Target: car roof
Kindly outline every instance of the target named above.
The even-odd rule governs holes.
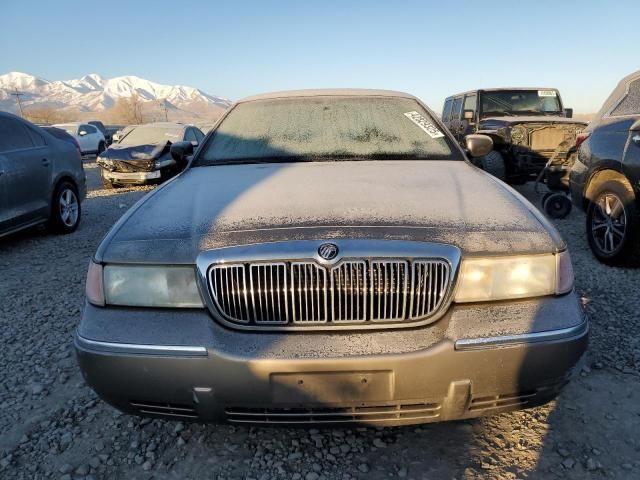
[[[609,115],[609,114],[627,94],[630,84],[634,81],[640,79],[640,69],[622,78],[604,102],[591,123],[590,127],[596,124],[601,118]]]
[[[407,93],[397,91],[376,89],[349,89],[337,88],[335,89],[309,89],[299,90],[279,91],[267,93],[246,97],[237,101],[236,103],[242,103],[260,100],[290,98],[312,97],[325,96],[339,96],[362,97],[370,97],[374,96],[381,97],[396,97],[416,99],[416,97]]]
[[[446,97],[447,99],[455,97],[462,96],[468,94],[474,94],[480,91],[487,91],[489,92],[494,91],[517,90],[528,90],[532,91],[543,90],[551,90],[558,91],[558,89],[554,87],[494,87],[490,88],[480,88],[463,92],[450,95]]]

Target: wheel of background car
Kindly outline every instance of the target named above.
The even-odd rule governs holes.
[[[105,142],[100,141],[98,147],[97,153],[98,155],[105,151],[105,147],[106,149]]]
[[[555,193],[551,192],[544,202],[543,207],[544,211],[552,218],[557,219],[561,219],[567,217],[570,213],[572,209],[572,203],[569,197],[562,193]]]
[[[541,207],[544,209],[544,206],[546,201],[550,196],[554,194],[554,192],[546,192],[543,196],[540,202]]]
[[[488,154],[480,158],[480,162],[481,168],[495,177],[501,180],[505,180],[506,176],[506,172],[504,159],[502,155],[497,151],[493,150]]]
[[[76,188],[71,182],[63,181],[57,187],[54,193],[49,224],[50,228],[57,233],[67,234],[76,230],[80,222],[81,216],[81,206]]]
[[[592,251],[598,260],[611,265],[628,266],[637,265],[640,258],[640,241],[638,215],[635,196],[631,187],[619,181],[609,180],[596,187],[587,211],[586,231],[588,241]]]

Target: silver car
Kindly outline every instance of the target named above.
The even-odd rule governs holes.
[[[394,425],[467,418],[539,405],[557,396],[586,349],[588,325],[573,289],[573,271],[565,242],[539,212],[511,188],[472,165],[467,157],[486,155],[493,146],[489,136],[469,135],[465,153],[432,112],[416,97],[398,92],[359,90],[279,92],[241,100],[231,108],[195,151],[185,171],[149,194],[120,219],[97,249],[88,271],[87,301],[75,341],[83,376],[102,398],[127,413],[185,420],[279,425],[356,423]],[[178,163],[193,150],[191,142],[174,142],[170,150]]]
[[[0,112],[0,237],[25,228],[45,223],[54,231],[60,233],[69,233],[75,231],[81,221],[81,203],[86,195],[85,175],[79,150],[74,143],[57,138],[29,122],[9,113]]]

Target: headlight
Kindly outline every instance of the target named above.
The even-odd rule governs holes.
[[[485,258],[471,258],[463,259],[460,270],[454,301],[459,303],[514,299],[568,293],[573,287],[573,271],[568,250],[558,254]]]
[[[103,269],[104,304],[113,305],[151,307],[167,307],[202,308],[203,304],[197,286],[195,268],[191,266],[138,266],[106,265]]]

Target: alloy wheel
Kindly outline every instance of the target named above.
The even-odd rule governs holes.
[[[594,210],[591,223],[591,235],[596,245],[604,254],[609,255],[613,254],[618,251],[621,247],[625,238],[627,223],[627,214],[622,200],[616,195],[610,192],[605,192],[596,199]]]
[[[59,201],[59,208],[60,218],[64,225],[68,227],[72,227],[77,223],[79,215],[78,200],[74,191],[70,188],[66,188],[61,191]]]

